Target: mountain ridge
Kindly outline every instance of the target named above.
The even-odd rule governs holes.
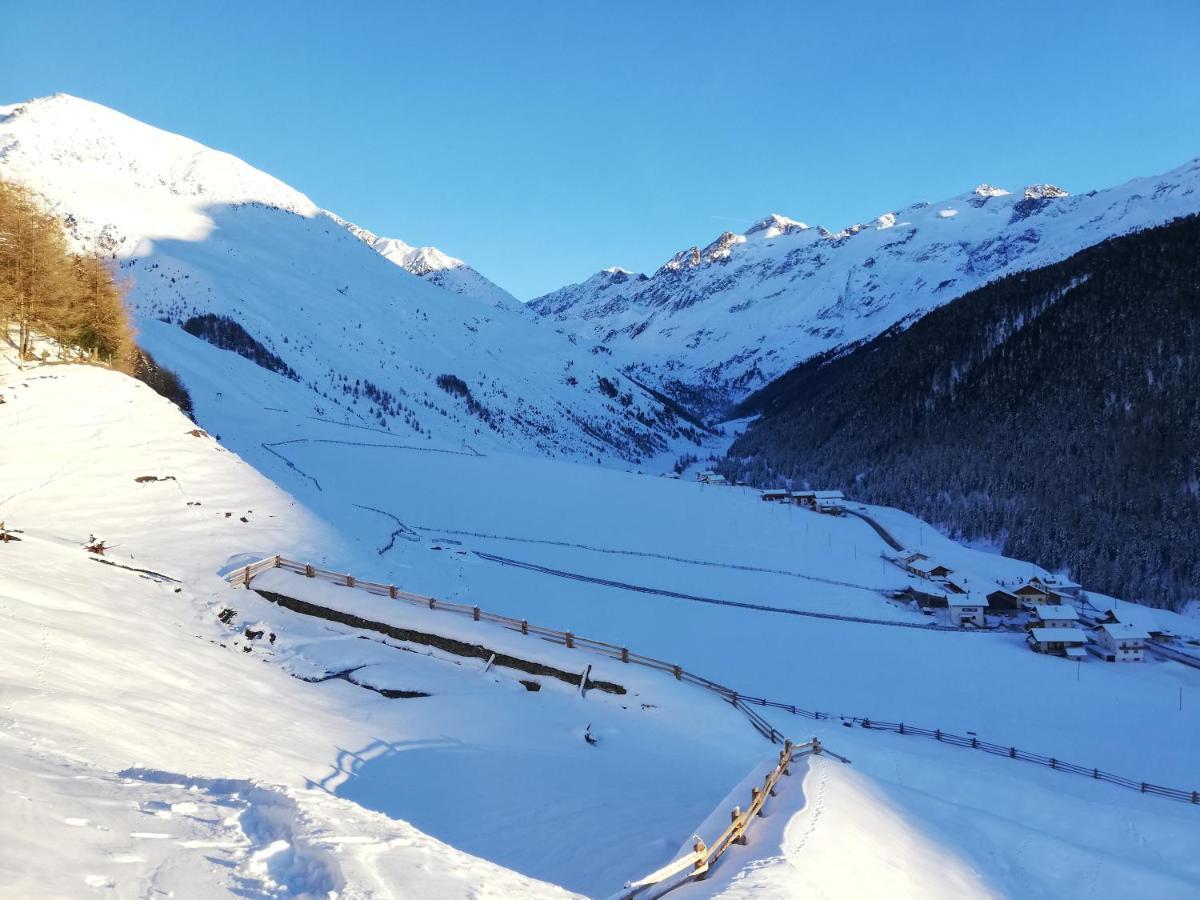
[[[1054,185],[1034,184],[1013,192],[987,184],[935,203],[921,201],[834,232],[775,214],[759,221],[740,235],[726,231],[708,244],[679,251],[653,274],[612,275],[607,270],[532,300],[531,309],[574,334],[602,342],[621,364],[675,397],[693,397],[709,416],[719,418],[727,409],[803,360],[869,339],[897,323],[912,320],[973,289],[1012,272],[1050,264],[1105,239],[1200,210],[1200,161],[1198,157],[1162,175],[1134,179],[1112,188],[1073,195]]]

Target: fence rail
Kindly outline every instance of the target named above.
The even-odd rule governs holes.
[[[776,795],[776,786],[784,776],[790,775],[790,765],[797,756],[821,754],[823,749],[818,738],[814,737],[811,741],[797,745],[785,740],[777,765],[767,774],[761,787],[752,787],[750,802],[747,807],[734,806],[730,811],[730,823],[716,838],[707,843],[697,835],[691,852],[679,857],[657,870],[636,881],[627,883],[624,889],[614,897],[629,900],[653,888],[660,888],[659,896],[689,880],[703,878],[722,855],[734,844],[746,844],[748,828],[762,812],[768,797]]]
[[[743,694],[729,687],[686,670],[679,665],[634,652],[625,647],[533,624],[527,621],[485,611],[477,606],[451,602],[402,590],[394,585],[360,580],[351,574],[322,569],[276,555],[234,570],[225,576],[231,585],[249,588],[254,577],[268,570],[278,568],[430,609],[470,616],[475,621],[491,622],[526,635],[534,635],[550,642],[671,674],[676,680],[697,686],[720,696],[745,715],[756,730],[771,743],[786,744],[786,737],[753,707],[774,709],[812,720],[834,720],[857,725],[865,729],[928,737],[942,743],[1047,766],[1052,769],[1075,774],[1149,794],[1186,802],[1200,807],[1200,791],[1172,788],[1137,780],[1012,747],[940,730],[855,716],[808,710],[795,705]]]

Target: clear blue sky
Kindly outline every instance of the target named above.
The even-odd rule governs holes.
[[[1013,189],[1034,181],[1053,181],[1077,192],[1172,168],[1200,154],[1200,4],[1194,0],[1051,2],[719,2],[520,2],[324,4],[249,2],[4,2],[0,94],[6,103],[61,91],[83,96],[242,157],[369,229],[459,255],[524,300],[613,264],[650,272],[676,251],[775,211],[835,229],[920,199],[938,200],[988,181]]]

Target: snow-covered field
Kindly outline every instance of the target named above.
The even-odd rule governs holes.
[[[256,585],[384,621],[469,639],[621,683],[630,693],[619,697],[543,678],[536,694],[525,690],[520,673],[393,642],[284,610],[219,578],[231,565],[274,552],[622,644],[739,688],[806,707],[962,730],[1158,783],[1190,787],[1200,723],[1200,672],[1171,663],[1076,665],[1028,653],[1018,635],[928,632],[922,616],[882,595],[907,578],[878,557],[883,544],[867,524],[763,504],[753,493],[530,457],[405,450],[385,434],[370,437],[385,448],[316,442],[347,428],[276,412],[262,427],[296,436],[273,454],[240,437],[260,475],[138,383],[98,368],[49,365],[18,372],[4,360],[0,516],[23,540],[0,545],[7,659],[0,761],[7,774],[2,814],[15,828],[0,854],[0,872],[24,896],[69,896],[112,884],[123,897],[166,889],[184,895],[493,896],[551,896],[560,888],[602,896],[670,859],[710,817],[727,817],[728,793],[775,754],[740,714],[714,697],[660,674],[283,572],[263,574]],[[816,733],[851,766],[820,758],[790,779],[747,846],[732,849],[707,881],[682,889],[694,895],[863,895],[1178,896],[1200,889],[1200,865],[1188,850],[1200,836],[1196,808],[960,748],[780,714],[771,720],[799,740]],[[986,578],[1028,573],[1029,565],[947,545],[937,549]],[[611,586],[600,581],[782,609],[764,611]],[[845,614],[918,628],[811,618],[786,611]],[[102,564],[80,548],[92,536],[107,543],[105,560],[145,572]],[[431,695],[390,699],[378,689]]]

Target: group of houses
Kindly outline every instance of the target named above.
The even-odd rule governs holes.
[[[946,604],[948,621],[953,625],[983,627],[988,613],[1004,617],[1024,616],[1028,647],[1035,652],[1082,660],[1090,654],[1109,662],[1143,662],[1147,641],[1163,637],[1136,620],[1136,613],[1111,610],[1084,627],[1073,603],[1083,599],[1082,585],[1060,576],[1037,575],[1018,585],[996,586],[986,594],[973,589],[967,578],[956,574],[952,568],[916,551],[892,559],[907,572],[935,584],[942,594],[920,594],[934,605]]]
[[[834,490],[815,490],[793,491],[779,488],[762,490],[761,499],[766,502],[774,502],[786,504],[792,504],[829,515],[842,515],[845,511],[845,498],[842,491]]]

